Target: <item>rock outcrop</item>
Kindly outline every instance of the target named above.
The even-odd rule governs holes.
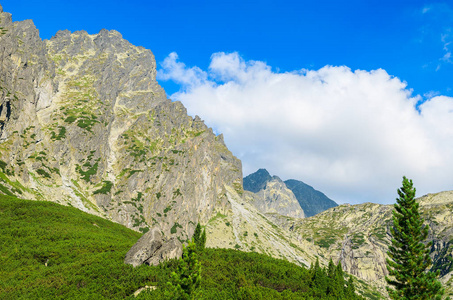
[[[260,211],[280,214],[293,217],[310,217],[337,205],[333,200],[329,199],[326,195],[301,181],[291,179],[283,182],[278,176],[271,176],[266,169],[261,169],[243,178],[244,190],[249,191],[257,195],[255,202]],[[303,216],[299,213],[295,213],[296,210],[303,211]],[[287,213],[293,209],[292,215]],[[296,199],[297,204],[291,204]],[[281,207],[281,209],[277,209],[276,205]]]
[[[389,230],[392,225],[392,214],[393,206],[368,203],[356,205],[342,205],[332,208],[313,217],[301,220],[296,220],[286,224],[286,228],[297,234],[300,241],[309,241],[315,246],[317,255],[327,260],[332,258],[335,263],[341,262],[344,270],[377,287],[384,293],[386,284],[384,277],[388,274],[386,267],[387,250],[390,243],[390,235]],[[430,228],[428,241],[434,241],[430,256],[434,260],[430,271],[441,270],[441,279],[448,291],[452,292],[451,272],[453,268],[452,258],[453,232],[453,192],[444,192],[436,194],[429,194],[417,199],[420,204],[420,212],[426,223]]]
[[[176,236],[185,241],[192,235],[196,222],[205,223],[213,216],[230,208],[225,193],[227,185],[242,191],[242,176],[241,163],[226,147],[221,136],[216,136],[199,117],[190,117],[182,104],[168,99],[156,80],[156,63],[150,50],[134,46],[122,38],[120,32],[103,30],[97,34],[90,35],[84,31],[73,32],[59,31],[52,39],[43,41],[32,21],[13,22],[10,14],[1,12],[0,19],[0,144],[1,192],[17,195],[24,198],[46,200],[73,206],[85,211],[105,217],[131,228],[144,232],[159,223],[165,236]]]
[[[252,196],[254,199],[253,204],[263,213],[277,214],[294,218],[305,218],[304,212],[299,203],[295,197],[292,191],[288,189],[282,180],[275,175],[271,180],[267,181],[265,187]]]
[[[245,190],[255,193],[257,193],[261,190],[265,188],[267,182],[273,179],[272,178],[272,177],[266,169],[260,169],[255,172],[251,174],[250,174],[243,179],[243,183],[244,189]]]
[[[310,217],[322,212],[330,208],[338,206],[338,204],[334,201],[329,198],[323,193],[319,191],[299,180],[290,179],[284,181],[286,187],[292,191],[305,213],[305,217]]]
[[[182,255],[182,244],[177,239],[173,237],[168,240],[165,240],[162,235],[160,228],[154,227],[142,236],[127,253],[124,260],[125,263],[136,267],[143,264],[153,265],[157,265],[163,261],[176,258],[180,258]]]

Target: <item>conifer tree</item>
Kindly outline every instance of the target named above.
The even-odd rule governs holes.
[[[336,273],[336,268],[335,264],[334,264],[332,259],[330,259],[328,266],[327,272],[328,276],[332,279],[335,279]]]
[[[347,284],[346,292],[346,296],[351,299],[355,297],[356,296],[355,292],[355,288],[353,283],[353,279],[350,275]]]
[[[399,198],[394,206],[393,215],[393,226],[390,230],[392,238],[388,252],[387,267],[390,277],[386,277],[387,283],[395,288],[387,287],[389,295],[392,299],[418,299],[422,300],[440,299],[444,292],[440,283],[436,278],[440,272],[426,272],[432,262],[428,252],[433,243],[423,244],[428,235],[429,226],[423,226],[423,220],[419,212],[419,205],[415,200],[415,194],[416,190],[413,186],[413,181],[403,177],[402,187],[398,191]]]
[[[166,296],[172,299],[179,299],[184,300],[195,299],[195,290],[199,287],[201,279],[201,265],[197,258],[196,247],[193,238],[186,247],[183,247],[183,255],[179,262],[177,272],[172,272],[171,277],[171,281],[167,283],[168,289],[166,293]]]
[[[206,245],[206,231],[204,228],[203,230],[200,241],[200,248],[202,252],[205,249]]]
[[[193,237],[192,237],[196,245],[198,246],[200,243],[202,231],[200,223],[197,223],[197,225],[194,232]]]
[[[321,268],[319,262],[318,257],[313,267],[313,268],[310,269],[311,280],[310,285],[317,294],[326,294],[327,292],[327,275],[325,270]]]
[[[201,225],[198,223],[196,227],[193,235],[193,239],[196,245],[196,249],[200,255],[203,251],[205,247],[206,243],[206,234],[205,230],[202,231]]]

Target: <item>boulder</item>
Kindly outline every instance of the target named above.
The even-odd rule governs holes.
[[[132,247],[127,253],[124,261],[126,264],[130,264],[134,266],[134,267],[138,266],[142,264],[154,254],[157,250],[161,248],[164,242],[162,236],[160,229],[155,226],[142,236]]]
[[[149,265],[159,265],[162,261],[175,258],[180,258],[182,255],[182,244],[178,239],[174,238],[167,240],[164,239],[161,233],[161,229],[157,227],[154,227],[144,234],[130,250],[126,254],[124,262],[132,265],[135,267],[145,263]]]
[[[162,261],[177,258],[181,258],[182,256],[182,245],[180,241],[176,238],[172,238],[168,240],[168,241],[164,243],[162,247],[157,250],[151,257],[144,262],[145,263],[149,265],[153,265],[155,266],[161,263]]]

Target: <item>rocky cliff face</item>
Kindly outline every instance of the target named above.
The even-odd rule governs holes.
[[[305,218],[304,212],[292,191],[288,189],[282,180],[275,175],[271,180],[267,181],[263,189],[254,194],[250,193],[254,200],[253,203],[261,213],[281,214],[279,215],[295,218]]]
[[[243,183],[244,189],[245,190],[255,193],[257,193],[261,190],[265,188],[267,182],[271,180],[273,178],[272,177],[266,169],[260,169],[255,172],[251,174],[250,174],[243,179]]]
[[[294,194],[300,205],[303,209],[306,217],[310,217],[315,215],[321,212],[333,207],[338,206],[338,204],[326,196],[326,195],[301,181],[292,179],[291,179],[284,182],[288,189],[290,189]]]
[[[13,22],[9,13],[0,12],[0,123],[1,189],[3,193],[12,193],[24,198],[47,200],[77,207],[82,210],[100,215],[137,230],[146,231],[149,226],[159,224],[166,235],[175,234],[183,240],[192,234],[196,221],[205,223],[214,215],[229,207],[225,187],[242,190],[241,164],[226,147],[221,136],[217,136],[197,117],[189,117],[182,103],[170,101],[156,81],[156,64],[151,51],[131,45],[118,32],[104,30],[92,36],[83,31],[76,32],[60,31],[50,40],[42,41],[32,21]]]
[[[49,41],[42,41],[32,21],[12,22],[11,15],[3,12],[0,5],[0,193],[17,195],[22,198],[53,201],[108,218],[142,232],[155,225],[160,226],[164,235],[186,241],[192,234],[197,221],[205,225],[208,235],[207,246],[262,252],[307,266],[318,257],[321,263],[327,263],[329,258],[340,261],[346,271],[383,289],[385,270],[385,254],[389,240],[388,232],[392,207],[369,203],[355,206],[344,205],[330,209],[310,218],[300,220],[301,214],[293,214],[295,201],[285,183],[262,174],[256,181],[261,182],[256,194],[243,190],[241,164],[226,147],[221,135],[217,136],[197,117],[189,117],[182,103],[170,101],[156,81],[156,65],[151,51],[131,45],[117,32],[104,30],[95,35],[79,32],[60,31]],[[443,280],[451,290],[451,244],[453,240],[453,191],[420,198],[423,215],[431,227],[430,239],[434,241],[431,255],[434,260],[434,269],[442,269]]]
[[[243,178],[244,190],[249,191],[255,194],[255,203],[261,212],[266,212],[277,213],[288,216],[301,218],[306,217],[310,217],[337,205],[336,203],[321,192],[306,184],[301,181],[291,179],[283,182],[278,176],[271,176],[266,169],[261,169]],[[303,211],[302,215],[299,211]]]
[[[342,205],[332,208],[313,217],[286,224],[287,229],[297,234],[299,240],[308,241],[316,248],[317,255],[327,260],[332,258],[336,263],[340,260],[345,271],[380,288],[381,292],[385,293],[385,282],[384,278],[388,273],[386,267],[387,250],[390,243],[389,229],[392,223],[392,205],[383,205],[366,203],[358,205]],[[429,194],[418,199],[421,212],[426,224],[430,225],[430,233],[428,240],[434,242],[430,253],[433,260],[432,271],[441,270],[441,279],[450,294],[452,290],[452,282],[451,278],[453,267],[451,260],[452,256],[453,230],[453,192],[443,192],[436,194]]]

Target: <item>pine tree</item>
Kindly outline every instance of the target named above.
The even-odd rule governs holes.
[[[193,238],[186,247],[183,247],[183,254],[182,259],[180,259],[177,272],[172,272],[171,277],[171,281],[167,283],[168,289],[166,293],[167,296],[172,299],[180,299],[182,300],[195,299],[195,290],[199,287],[201,279],[201,265],[197,258],[196,246]]]
[[[200,241],[200,247],[202,253],[204,249],[205,249],[206,245],[206,231],[204,228],[203,230]]]
[[[317,258],[315,263],[310,270],[311,279],[310,286],[317,295],[325,295],[327,292],[327,272],[321,268],[319,262],[318,258]]]
[[[201,225],[198,223],[196,227],[193,235],[193,239],[196,245],[197,252],[200,254],[203,252],[206,244],[206,234],[205,230],[202,231]]]
[[[336,268],[335,264],[334,264],[332,259],[330,259],[327,270],[328,277],[332,279],[335,279],[336,273]]]
[[[353,283],[353,279],[350,275],[347,283],[346,292],[346,297],[350,299],[354,299],[352,298],[356,297],[355,288]]]
[[[440,299],[444,292],[440,283],[436,278],[440,272],[426,272],[432,262],[429,254],[432,243],[423,244],[428,235],[429,226],[423,226],[423,220],[419,212],[419,205],[415,200],[415,189],[412,181],[403,176],[402,186],[398,191],[399,198],[394,206],[393,215],[393,226],[390,230],[392,237],[391,244],[388,251],[387,267],[390,277],[386,277],[387,283],[395,288],[387,287],[389,294],[392,299]]]
[[[200,243],[201,238],[202,230],[200,223],[197,223],[197,225],[194,232],[193,237],[192,237],[196,245],[198,246]]]

